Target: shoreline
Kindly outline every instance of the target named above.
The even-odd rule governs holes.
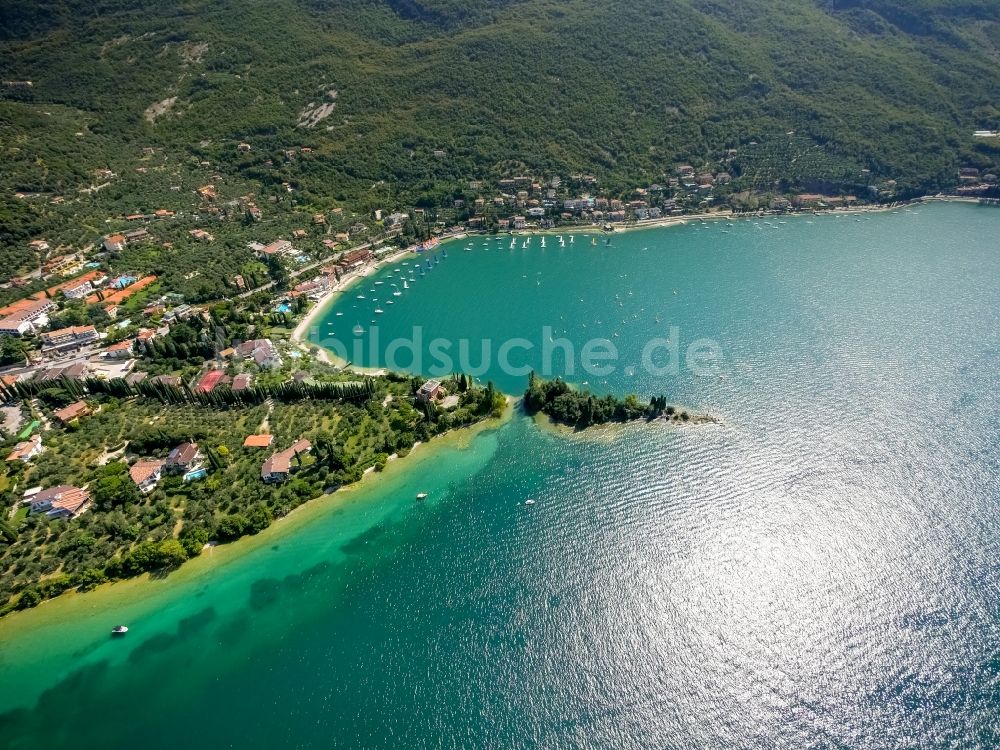
[[[387,480],[401,478],[428,461],[433,461],[442,449],[467,450],[478,436],[500,428],[513,418],[515,401],[509,398],[501,417],[485,419],[469,426],[452,429],[425,442],[415,443],[406,456],[388,462],[382,472],[366,471],[358,481],[306,501],[259,532],[222,544],[207,545],[197,557],[191,558],[165,575],[146,573],[142,575],[104,583],[89,591],[82,592],[72,589],[26,610],[15,610],[0,618],[0,642],[11,644],[26,631],[29,635],[41,629],[69,621],[77,622],[92,617],[103,617],[113,608],[126,616],[139,617],[144,615],[137,611],[146,609],[184,584],[196,586],[207,577],[220,572],[261,548],[271,546],[330,512],[335,512],[351,501],[362,502],[364,493],[375,491]]]
[[[310,342],[309,337],[310,329],[317,318],[321,317],[336,300],[338,296],[346,292],[359,281],[375,272],[383,266],[397,262],[412,252],[411,248],[404,248],[371,264],[345,275],[330,289],[319,298],[293,330],[289,339],[292,343],[310,352],[315,347],[317,359],[327,364],[343,368],[350,364],[341,360],[323,346]],[[367,374],[384,374],[384,371],[373,371]]]
[[[665,228],[684,225],[688,223],[727,220],[733,221],[778,216],[792,218],[819,215],[846,215],[890,212],[921,204],[934,202],[951,203],[979,204],[979,199],[974,197],[954,196],[940,194],[923,196],[887,204],[869,204],[850,207],[835,207],[807,209],[792,212],[769,209],[736,214],[729,210],[669,216],[639,221],[595,223],[574,225],[542,229],[536,228],[493,233],[483,230],[469,229],[441,238],[442,242],[461,239],[471,236],[516,236],[521,237],[578,234],[613,234],[653,228]],[[612,232],[606,231],[605,226],[612,226]]]
[[[803,218],[813,216],[843,216],[888,213],[926,203],[950,203],[979,204],[978,198],[940,195],[929,195],[885,205],[881,204],[847,207],[825,208],[788,212],[769,210],[739,214],[725,211],[664,217],[637,222],[609,223],[611,231],[598,224],[576,225],[546,229],[535,229],[493,233],[485,230],[464,229],[439,237],[440,243],[456,243],[474,237],[524,237],[578,234],[583,236],[620,234],[651,229],[664,229],[691,223],[727,220],[731,222],[769,217]],[[338,357],[334,352],[320,344],[309,341],[308,332],[315,320],[328,310],[339,296],[360,280],[370,275],[383,266],[397,262],[414,251],[415,246],[402,249],[383,259],[345,277],[332,289],[323,295],[296,326],[289,338],[293,343],[310,352],[315,348],[315,356],[326,364],[361,375],[384,376],[389,371],[382,367],[363,367]]]

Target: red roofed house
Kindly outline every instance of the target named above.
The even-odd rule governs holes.
[[[49,323],[48,313],[56,308],[55,303],[48,299],[42,299],[16,305],[16,309],[0,321],[0,335],[7,335],[20,336],[26,333],[36,331]]]
[[[372,254],[370,249],[364,248],[351,251],[347,253],[338,260],[338,265],[345,269],[353,267],[364,263],[371,259]]]
[[[54,416],[61,422],[65,424],[79,417],[84,416],[90,413],[90,408],[85,402],[81,400],[61,409],[55,411]]]
[[[416,395],[418,400],[423,402],[427,402],[437,398],[442,391],[442,385],[440,381],[436,380],[428,380],[421,386]]]
[[[90,280],[78,279],[64,286],[61,290],[64,296],[68,299],[77,299],[85,297],[93,291],[95,287]]]
[[[161,383],[168,386],[176,387],[180,387],[183,383],[182,379],[178,376],[164,374],[155,376],[149,379],[152,383]]]
[[[278,254],[286,254],[292,251],[292,246],[290,242],[286,240],[276,240],[263,248],[259,251],[259,255],[265,257]]]
[[[183,474],[195,467],[198,461],[201,457],[197,444],[192,442],[185,442],[174,448],[170,453],[164,465],[164,470],[168,473],[178,473]]]
[[[235,391],[244,391],[252,385],[252,375],[248,373],[243,373],[236,376],[233,381],[232,388]]]
[[[29,463],[30,459],[42,452],[42,439],[40,434],[35,434],[28,440],[18,443],[7,458],[7,462],[20,461],[23,463]]]
[[[60,293],[69,298],[76,299],[84,296],[95,288],[101,286],[107,279],[106,275],[98,270],[93,270],[83,275],[50,287],[43,292],[39,292],[34,295],[35,300],[46,297],[53,299]]]
[[[142,493],[149,493],[156,485],[161,477],[164,461],[158,460],[144,461],[140,460],[131,466],[129,471],[130,477]]]
[[[827,196],[820,194],[808,194],[808,193],[792,197],[792,203],[796,205],[802,205],[812,203],[818,203],[827,199]]]
[[[92,324],[85,326],[73,326],[41,334],[42,351],[46,353],[53,351],[64,351],[78,348],[98,340],[100,335]]]
[[[88,375],[88,368],[86,362],[76,362],[68,366],[57,366],[41,371],[36,371],[34,379],[43,382],[62,379],[77,380],[81,380]]]
[[[50,518],[73,518],[85,511],[89,503],[89,494],[88,490],[65,485],[61,485],[38,493],[31,497],[30,508],[31,513],[45,512]]]
[[[126,359],[132,355],[134,348],[134,340],[125,340],[109,346],[105,352],[106,357],[118,359]]]
[[[256,339],[245,341],[236,348],[237,355],[245,359],[253,359],[257,365],[263,369],[273,369],[280,368],[282,364],[281,358],[273,344],[269,339]]]
[[[297,456],[308,452],[311,448],[311,443],[307,440],[301,439],[286,450],[275,453],[262,464],[261,477],[266,483],[279,483],[284,481],[289,477],[291,461]]]
[[[246,438],[243,444],[244,447],[253,448],[262,448],[269,447],[273,441],[273,435],[267,434],[260,434],[258,435],[251,435]]]
[[[146,345],[156,338],[157,334],[156,329],[140,329],[135,340],[141,344]]]
[[[103,243],[103,246],[106,251],[116,253],[121,251],[125,246],[127,241],[123,234],[113,234],[106,237]]]

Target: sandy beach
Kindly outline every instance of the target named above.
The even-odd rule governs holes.
[[[296,326],[291,335],[291,340],[303,348],[310,348],[309,334],[317,319],[321,317],[339,295],[344,293],[361,279],[370,275],[383,266],[397,262],[413,252],[411,248],[405,248],[398,251],[378,261],[346,274],[328,291],[319,299]],[[316,357],[327,364],[342,366],[346,363],[337,360],[324,348],[318,345]]]
[[[779,216],[788,217],[822,215],[840,216],[889,212],[927,202],[979,202],[975,199],[956,196],[934,195],[883,205],[871,205],[804,210],[793,213],[770,210],[740,214],[735,214],[728,210],[657,218],[642,221],[568,226],[545,229],[532,229],[501,234],[512,236],[531,236],[540,235],[553,236],[573,234],[587,235],[608,233],[604,226],[611,226],[613,233],[619,233],[686,225],[695,222],[748,220]],[[321,361],[334,366],[349,367],[360,374],[375,375],[385,374],[385,369],[356,367],[336,356],[327,349],[309,342],[310,330],[337,298],[361,279],[370,275],[383,266],[396,262],[415,251],[413,247],[402,249],[379,261],[347,274],[332,288],[318,300],[294,329],[290,339],[304,349],[315,348],[315,356]],[[478,236],[493,236],[487,231],[464,230],[440,237],[442,242],[457,241]]]

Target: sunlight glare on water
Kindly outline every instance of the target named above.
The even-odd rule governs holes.
[[[618,235],[609,249],[579,240],[569,249],[462,249],[459,243],[379,320],[384,342],[419,322],[435,337],[528,337],[548,323],[579,343],[593,326],[618,335],[624,356],[669,322],[687,342],[703,336],[718,341],[724,358],[712,377],[618,372],[590,385],[601,392],[666,393],[672,402],[720,417],[720,424],[678,427],[636,424],[570,434],[519,416],[463,446],[423,447],[383,477],[284,531],[281,523],[217,565],[197,565],[164,581],[58,601],[0,623],[0,733],[9,747],[175,747],[180,726],[203,746],[330,748],[866,748],[992,748],[1000,743],[1000,250],[1000,211],[966,206],[928,206],[850,221],[824,217],[758,230],[748,223],[724,235],[711,225]],[[347,293],[321,324],[349,338],[362,301]],[[524,388],[524,378],[490,370],[483,376],[512,394]],[[106,625],[122,616],[130,622],[129,639],[109,644]],[[412,500],[417,491],[431,492],[425,505]]]

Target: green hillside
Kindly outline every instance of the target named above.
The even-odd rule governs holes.
[[[540,176],[591,173],[610,193],[653,181],[679,163],[710,164],[731,148],[737,187],[864,190],[874,180],[896,179],[901,197],[954,186],[959,166],[996,167],[999,147],[971,138],[975,128],[1000,129],[1000,4],[992,0],[640,0],[596,4],[579,0],[186,0],[11,1],[0,8],[0,79],[32,82],[31,88],[5,85],[0,96],[0,241],[9,247],[82,213],[141,203],[136,194],[166,188],[122,180],[101,194],[58,210],[26,205],[10,196],[16,191],[76,195],[96,167],[131,172],[145,147],[163,148],[175,173],[204,160],[246,189],[277,196],[288,181],[302,206],[348,205],[358,210],[440,204],[470,181],[526,173]],[[308,158],[287,159],[287,148],[311,148]],[[235,150],[242,140],[253,145],[249,154]]]

